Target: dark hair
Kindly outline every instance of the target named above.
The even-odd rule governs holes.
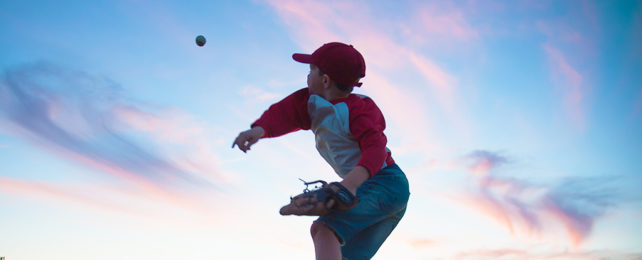
[[[351,93],[352,92],[354,87],[352,86],[348,86],[342,85],[336,82],[336,81],[332,81],[336,84],[334,84],[337,88],[338,89],[343,92],[347,93]],[[318,68],[319,76],[323,76],[325,74],[319,69]]]
[[[343,85],[341,85],[335,82],[335,86],[340,90],[347,93],[351,93],[352,92],[354,87],[352,86],[348,87]]]

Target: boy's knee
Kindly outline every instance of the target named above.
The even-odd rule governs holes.
[[[310,233],[313,239],[314,240],[318,239],[327,241],[329,239],[335,239],[341,244],[343,244],[342,240],[340,237],[333,229],[322,222],[316,221],[314,221],[311,226],[310,229]]]
[[[310,229],[310,233],[313,238],[320,232],[329,231],[328,227],[324,224],[320,222],[316,221],[314,221],[311,226]]]

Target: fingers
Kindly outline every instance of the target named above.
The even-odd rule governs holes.
[[[248,151],[252,145],[259,141],[258,140],[258,139],[249,134],[248,131],[244,131],[246,132],[241,132],[237,138],[234,141],[232,145],[232,149],[236,146],[238,146],[240,150],[244,152],[244,153]]]
[[[236,140],[234,140],[231,148],[234,148],[236,146],[240,136],[236,136],[238,137],[234,139]]]
[[[241,151],[246,152],[247,148],[245,145],[244,137],[241,133],[234,141],[232,147],[233,148],[235,147],[233,146],[238,146]]]
[[[238,141],[239,137],[237,137],[234,141],[231,148],[234,148],[236,145]]]

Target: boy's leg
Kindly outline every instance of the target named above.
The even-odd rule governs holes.
[[[333,231],[323,223],[315,221],[312,225],[310,230],[312,238],[314,243],[316,259],[319,260],[341,260],[341,246],[339,240]]]
[[[406,209],[404,208],[395,214],[385,219],[374,225],[370,226],[356,234],[348,241],[345,244],[341,249],[342,257],[349,260],[356,259],[368,259],[372,258],[397,225],[405,213]]]
[[[356,260],[361,259],[365,256],[370,257],[375,253],[402,217],[406,207],[409,196],[409,189],[407,180],[403,172],[397,165],[392,165],[385,168],[365,182],[357,190],[357,195],[360,199],[359,205],[348,211],[337,211],[325,216],[321,216],[316,222],[324,223],[331,231],[336,232],[336,236],[345,251],[342,257],[352,260],[349,256],[357,256]]]

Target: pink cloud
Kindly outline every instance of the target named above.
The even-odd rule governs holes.
[[[421,102],[415,98],[410,98],[394,85],[385,78],[375,74],[368,77],[377,83],[370,86],[370,92],[379,97],[375,102],[379,105],[383,112],[389,125],[395,125],[403,127],[402,131],[408,138],[403,141],[401,150],[395,150],[395,152],[404,152],[434,150],[438,149],[439,145],[435,140],[437,134],[426,120],[420,120],[427,117],[426,113],[418,109],[408,109],[408,107],[416,108],[421,106]],[[404,104],[403,106],[398,104]]]
[[[341,36],[331,30],[324,22],[331,21],[335,21],[340,18],[336,11],[328,4],[315,1],[269,0],[268,0],[266,1],[274,8],[285,23],[292,27],[301,28],[307,28],[303,30],[294,31],[300,44],[305,47],[314,48],[318,47],[319,43],[327,41],[338,40],[342,38]]]
[[[549,251],[545,252],[534,250],[514,249],[507,248],[503,249],[482,249],[462,252],[448,259],[461,260],[493,260],[497,259],[508,260],[520,260],[524,259],[535,260],[565,260],[569,259],[580,260],[609,259],[638,259],[642,258],[642,252],[632,253],[619,251],[607,250],[583,251],[570,251],[566,250],[557,252],[553,251],[554,252]]]
[[[535,21],[535,26],[545,37],[542,48],[548,59],[552,78],[554,83],[561,91],[563,104],[567,115],[576,129],[583,131],[586,124],[587,116],[586,110],[590,108],[589,103],[592,70],[598,70],[599,44],[603,40],[598,13],[598,9],[592,1],[579,1],[575,9],[570,9],[568,13],[563,16],[552,19]]]
[[[429,248],[430,248],[434,247],[438,245],[438,242],[434,240],[428,239],[421,239],[415,238],[413,239],[410,238],[406,239],[406,243],[407,243],[411,246],[416,249]]]
[[[422,76],[433,86],[433,89],[443,107],[452,112],[455,108],[454,99],[455,85],[456,79],[447,73],[429,60],[413,52],[408,52],[407,56],[419,71]]]
[[[564,227],[573,246],[577,247],[590,235],[595,221],[612,204],[610,195],[601,190],[604,184],[603,180],[569,180],[551,188],[531,184],[527,182],[512,178],[497,176],[493,172],[509,161],[501,155],[486,151],[476,151],[467,156],[465,165],[475,178],[472,188],[456,198],[457,202],[472,208],[489,217],[504,227],[513,235],[523,231],[529,234],[539,235],[553,230],[558,226]]]
[[[584,111],[585,87],[583,83],[583,77],[574,67],[569,64],[565,55],[558,49],[548,44],[544,44],[543,47],[546,52],[551,63],[551,70],[557,82],[562,86],[564,95],[564,102],[567,113],[578,129],[583,129],[584,125]]]
[[[182,191],[176,187],[170,187],[166,184],[177,181],[177,177],[169,173],[158,175],[150,178],[143,174],[131,170],[127,167],[114,162],[71,150],[41,143],[36,140],[35,144],[45,151],[49,152],[67,160],[73,162],[86,166],[101,173],[105,173],[114,178],[112,182],[122,186],[119,188],[110,188],[80,189],[75,188],[69,185],[57,185],[40,183],[7,178],[3,180],[6,188],[12,185],[19,188],[22,187],[24,192],[18,192],[23,195],[32,193],[41,197],[48,194],[53,194],[58,199],[87,205],[92,204],[94,208],[101,208],[114,211],[120,211],[122,213],[133,213],[115,203],[111,203],[99,200],[90,200],[88,194],[94,194],[101,189],[110,189],[108,193],[115,194],[125,195],[131,198],[140,197],[152,197],[157,199],[162,202],[183,208],[198,208],[192,199],[186,197],[188,193]],[[46,193],[28,191],[45,191]],[[28,136],[28,133],[23,133],[22,136]],[[8,191],[16,190],[7,188]],[[20,134],[19,130],[15,132]]]
[[[487,176],[492,168],[493,168],[493,164],[490,160],[483,158],[485,159],[482,159],[478,162],[468,167],[468,170],[473,173],[480,176]]]
[[[432,138],[428,135],[433,131],[428,120],[432,117],[422,108],[428,102],[440,105],[446,114],[446,118],[457,124],[459,129],[468,129],[460,109],[461,104],[457,103],[457,79],[436,63],[412,49],[394,41],[390,36],[394,34],[384,22],[377,18],[367,6],[353,3],[279,0],[266,1],[285,22],[294,39],[305,49],[296,52],[311,52],[322,44],[331,41],[340,41],[352,44],[364,54],[368,67],[366,74],[364,89],[373,94],[376,102],[385,108],[384,114],[395,125],[401,127],[403,134],[406,147],[435,147],[437,138]],[[448,34],[455,39],[468,39],[476,35],[473,29],[465,23],[463,15],[455,10],[447,14],[438,15],[427,7],[423,12],[423,29],[441,34]],[[393,84],[396,74],[386,74],[390,71],[410,71],[425,79],[426,88]],[[444,23],[445,29],[436,29],[440,23]],[[437,102],[426,101],[426,96]],[[415,109],[395,109],[412,107]],[[432,92],[424,95],[424,91]]]
[[[168,190],[179,191],[184,185],[202,188],[212,188],[212,183],[226,180],[216,169],[216,157],[209,148],[210,141],[203,126],[192,117],[178,110],[157,114],[142,111],[136,103],[125,104],[118,98],[117,84],[110,80],[83,72],[70,70],[50,64],[41,63],[8,70],[6,74],[6,83],[2,86],[4,95],[0,101],[0,120],[4,128],[17,137],[25,139],[45,150],[79,164],[109,175],[116,182],[121,181],[140,186],[148,191],[175,199],[167,194]],[[149,143],[157,144],[150,147]]]
[[[515,233],[514,225],[509,212],[507,212],[506,208],[501,202],[494,198],[488,193],[484,192],[477,192],[461,197],[459,202],[467,206],[475,209],[485,215],[490,217],[498,223],[509,230],[511,234]]]
[[[177,166],[185,170],[214,180],[218,182],[231,182],[233,178],[217,170],[218,166],[218,158],[210,145],[214,142],[214,138],[207,134],[208,131],[202,122],[198,122],[196,118],[177,109],[171,109],[165,110],[160,113],[152,113],[133,106],[118,105],[113,107],[112,113],[131,129],[149,134],[152,140],[163,140],[156,145],[164,149],[164,153],[169,155]]]
[[[411,40],[420,44],[427,44],[431,46],[439,46],[442,48],[446,48],[454,43],[466,42],[475,40],[479,38],[479,34],[477,30],[472,27],[469,23],[461,10],[453,7],[447,6],[447,4],[439,3],[445,6],[439,6],[433,3],[423,3],[413,8],[414,12],[410,18],[410,22],[404,23],[404,34]]]
[[[3,177],[0,177],[0,192],[27,197],[35,198],[39,199],[44,198],[70,202],[81,206],[95,209],[106,210],[123,214],[139,214],[131,208],[124,207],[120,204],[112,203],[97,199],[88,195],[96,193],[89,193],[85,191],[74,190],[67,186],[59,184],[47,184]]]
[[[495,250],[476,250],[469,252],[465,252],[457,254],[453,259],[461,260],[470,259],[528,259],[532,258],[527,258],[528,252],[524,250],[512,249],[497,249]]]
[[[469,154],[467,159],[469,162],[468,170],[480,176],[488,176],[491,170],[499,167],[508,162],[507,159],[497,154],[487,151],[481,150],[477,150]]]
[[[226,201],[231,201],[221,193],[211,194],[193,194],[179,194],[161,190],[153,186],[148,187],[130,186],[111,186],[100,183],[65,184],[0,177],[0,193],[6,195],[49,205],[60,206],[84,212],[91,210],[107,212],[143,221],[161,223],[165,225],[172,224],[177,220],[182,225],[194,225],[200,228],[227,223],[244,224],[238,217],[239,213],[237,208],[233,205],[226,205]],[[236,201],[240,201],[237,196]]]
[[[581,243],[583,239],[589,235],[591,229],[592,229],[593,219],[582,216],[572,216],[569,212],[562,208],[557,203],[546,202],[544,209],[549,213],[556,217],[560,221],[562,222],[570,238],[573,245],[577,247]]]
[[[272,92],[267,91],[263,89],[251,86],[244,86],[239,92],[239,94],[245,97],[260,101],[268,101],[275,102],[282,98],[280,94]],[[279,84],[284,85],[283,83],[277,83],[276,81],[272,81],[267,84],[270,85],[275,85]],[[289,84],[292,85],[297,85],[295,84]]]

